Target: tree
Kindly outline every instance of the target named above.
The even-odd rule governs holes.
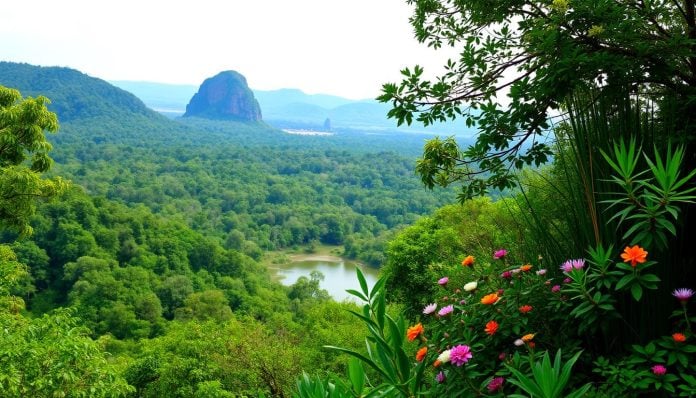
[[[23,99],[18,91],[0,86],[0,219],[5,226],[18,231],[24,236],[32,233],[28,221],[35,211],[35,199],[53,197],[65,189],[67,183],[58,177],[50,179],[42,178],[40,174],[49,170],[53,161],[48,155],[52,145],[46,140],[44,132],[56,132],[58,128],[57,116],[45,107],[51,101],[41,96],[34,98],[29,97]]]
[[[421,67],[403,69],[404,80],[399,84],[384,84],[381,102],[392,102],[393,109],[388,114],[402,124],[416,120],[425,124],[465,117],[468,126],[477,125],[480,132],[474,144],[462,151],[454,138],[429,140],[416,169],[426,186],[446,185],[459,181],[463,183],[461,200],[486,193],[489,188],[503,189],[515,185],[510,170],[528,165],[544,163],[551,152],[543,137],[549,127],[549,111],[561,108],[568,96],[584,88],[593,87],[608,90],[619,87],[641,95],[655,96],[671,116],[660,121],[685,134],[674,134],[670,138],[686,141],[692,154],[696,140],[691,132],[696,123],[696,19],[693,0],[621,1],[509,0],[406,0],[416,7],[410,21],[414,28],[416,38],[434,48],[456,47],[460,55],[458,60],[448,60],[443,75],[431,81],[427,80]],[[507,94],[510,104],[503,108],[497,101],[502,94]],[[696,163],[696,154],[689,163]]]

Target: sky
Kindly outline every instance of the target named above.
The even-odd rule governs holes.
[[[447,58],[443,51],[436,52],[416,40],[408,20],[412,8],[402,0],[159,0],[34,0],[3,2],[0,18],[0,60],[47,66],[66,66],[105,80],[127,80],[196,85],[223,70],[236,70],[245,76],[251,88],[259,90],[298,88],[309,94],[324,93],[355,99],[372,98],[379,95],[382,84],[401,81],[399,70],[419,64],[435,74]]]

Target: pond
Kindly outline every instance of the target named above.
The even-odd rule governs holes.
[[[308,256],[286,264],[272,266],[271,270],[276,272],[280,282],[285,286],[289,286],[295,283],[299,277],[303,276],[310,278],[311,271],[318,271],[322,273],[325,278],[320,284],[321,288],[326,289],[333,299],[337,301],[343,301],[344,299],[359,300],[345,291],[347,289],[353,289],[361,291],[356,274],[356,267],[360,267],[366,279],[369,288],[372,288],[378,278],[378,269],[365,266],[338,257],[328,256]]]

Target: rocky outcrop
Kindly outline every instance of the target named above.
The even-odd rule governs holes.
[[[260,107],[251,90],[248,86],[245,77],[234,71],[224,71],[213,77],[206,79],[192,98],[186,108],[185,117],[193,116],[211,119],[220,119],[242,121],[260,121],[262,117]]]

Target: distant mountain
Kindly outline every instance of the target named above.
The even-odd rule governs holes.
[[[154,119],[163,120],[162,116],[148,108],[139,98],[129,92],[116,87],[103,80],[89,76],[73,69],[61,67],[48,67],[36,66],[22,63],[0,62],[0,84],[20,90],[23,96],[35,96],[42,95],[52,100],[48,108],[58,114],[60,122],[66,122],[103,117],[116,119],[133,115],[138,115]]]
[[[217,120],[231,120],[245,122],[256,122],[262,119],[260,107],[244,76],[235,71],[223,71],[214,76],[207,79],[203,82],[186,107],[185,117],[198,117]]]
[[[432,134],[470,136],[476,132],[472,129],[467,128],[462,119],[452,123],[440,124],[426,128],[419,125],[396,127],[396,122],[386,116],[391,106],[370,99],[360,100],[352,100],[336,96],[321,94],[307,94],[297,89],[265,90],[252,90],[260,105],[264,121],[277,128],[290,128],[323,129],[328,119],[333,129],[351,129],[410,132],[423,132]],[[197,87],[189,85],[179,85],[160,83],[124,81],[113,81],[112,83],[133,93],[143,100],[151,108],[171,117],[182,115],[190,98],[195,94]]]

